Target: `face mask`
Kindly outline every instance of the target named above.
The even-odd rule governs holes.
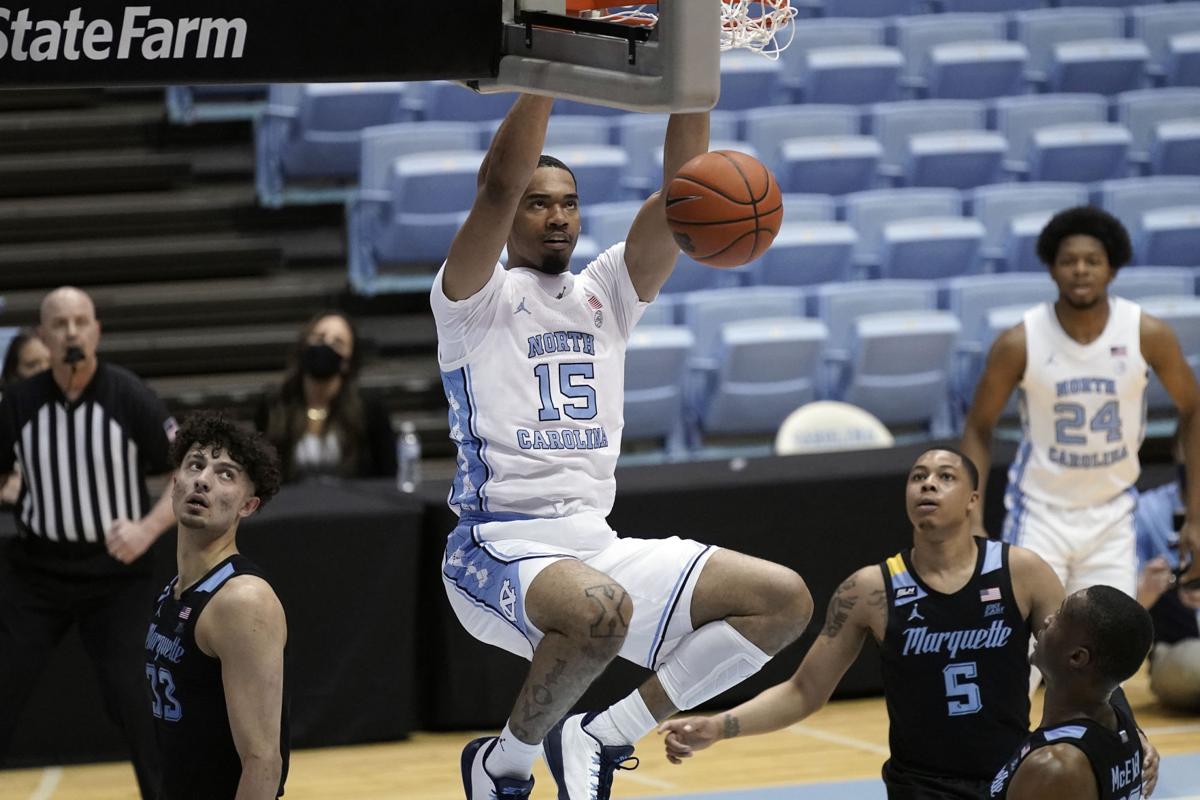
[[[341,371],[344,361],[343,357],[330,346],[324,343],[305,346],[301,356],[301,365],[304,372],[315,379],[322,380],[330,378],[336,375]]]
[[[64,355],[64,362],[69,365],[72,365],[85,359],[85,355],[82,349],[77,346],[68,346]]]

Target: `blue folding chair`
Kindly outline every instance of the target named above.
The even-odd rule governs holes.
[[[1129,172],[1128,156],[1134,139],[1129,130],[1122,125],[1107,123],[1072,123],[1042,127],[1032,132],[1029,153],[1029,179],[1035,181],[1091,182],[1127,176]]]
[[[944,11],[949,12],[1008,12],[1043,8],[1047,3],[1042,0],[941,0],[941,5]]]
[[[731,322],[765,318],[800,317],[804,315],[804,291],[793,287],[739,287],[735,288],[690,292],[680,297],[678,304],[681,321],[694,335],[694,346],[689,358],[689,366],[696,370],[712,372],[717,366],[722,326]]]
[[[1108,95],[1141,88],[1147,84],[1147,66],[1150,56],[1149,50],[1143,42],[1130,39],[1107,38],[1092,40],[1063,41],[1054,45],[1047,85],[1051,92],[1073,92],[1080,91],[1097,92]]]
[[[834,197],[824,194],[796,193],[784,193],[782,197],[785,213],[785,222],[808,221],[832,221],[836,218],[838,205]]]
[[[925,73],[926,88],[931,97],[945,98],[983,99],[1022,93],[1026,89],[1024,76],[1028,57],[1028,49],[1019,42],[988,40],[978,41],[950,42],[934,46],[930,52]]]
[[[1200,177],[1174,176],[1155,176],[1142,178],[1129,178],[1105,181],[1094,187],[1094,199],[1099,205],[1122,221],[1132,232],[1140,227],[1141,220],[1145,212],[1160,208],[1200,205]]]
[[[615,143],[626,150],[629,160],[624,186],[632,192],[644,198],[662,185],[661,157],[655,158],[663,146],[669,117],[665,114],[626,113],[614,118],[614,129]],[[731,112],[712,111],[710,115],[710,140],[732,140],[738,138],[738,115]]]
[[[792,91],[795,99],[808,102],[829,103],[852,103],[859,104],[891,100],[899,96],[900,83],[899,78],[905,60],[898,49],[880,45],[844,45],[808,49],[799,70],[793,79],[798,87]]]
[[[1054,63],[1054,49],[1059,43],[1084,40],[1119,39],[1124,36],[1125,20],[1123,12],[1115,9],[1097,8],[1085,8],[1063,9],[1056,8],[1019,11],[1012,14],[1012,26],[1013,38],[1026,46],[1029,52],[1029,58],[1026,76],[1029,81],[1038,84],[1045,84],[1050,78]]]
[[[778,176],[783,172],[782,146],[789,138],[853,136],[859,134],[861,122],[860,112],[855,106],[841,105],[803,104],[750,109],[743,114],[741,138],[756,149],[764,163]]]
[[[511,93],[479,94],[456,82],[450,81],[430,81],[413,84],[416,94],[414,101],[424,119],[483,122],[503,118],[516,100],[516,95]]]
[[[438,261],[443,260],[453,238],[474,201],[477,185],[477,174],[485,153],[474,152],[403,156],[394,163],[391,180],[392,210],[384,226],[373,235],[375,256],[380,261]]]
[[[916,134],[942,134],[960,131],[986,132],[986,114],[984,105],[978,101],[964,100],[927,100],[923,101],[901,101],[875,104],[869,107],[870,132],[882,143],[884,155],[880,170],[881,174],[891,179],[903,176],[910,150],[909,139]],[[990,152],[995,142],[989,139],[984,146],[985,152]],[[959,157],[971,153],[968,146],[959,153]]]
[[[1135,235],[1135,251],[1140,262],[1144,263],[1190,267],[1200,266],[1200,203],[1191,206],[1167,207],[1147,211],[1142,217],[1140,225]]]
[[[904,87],[911,90],[923,90],[929,87],[926,78],[929,69],[931,51],[937,45],[960,42],[1004,41],[1006,37],[1006,20],[1002,14],[974,13],[945,13],[934,15],[899,16],[894,23],[895,43],[904,55],[905,65],[901,80]]]
[[[1075,124],[1096,123],[1100,124],[1107,123],[1108,102],[1101,94],[1048,94],[999,98],[993,102],[994,128],[1006,137],[1009,147],[1005,168],[1011,173],[1022,175],[1029,171],[1029,153],[1034,132],[1040,128],[1062,124],[1066,119]]]
[[[1156,130],[1161,123],[1174,120],[1200,119],[1200,89],[1179,87],[1137,90],[1119,94],[1114,101],[1117,121],[1129,129],[1133,136],[1133,146],[1130,153],[1130,162],[1143,167],[1148,163],[1155,138]]]
[[[781,148],[781,165],[776,174],[782,189],[789,192],[822,193],[840,195],[875,187],[884,149],[874,137],[858,135],[842,135],[793,138],[783,140]]]
[[[1047,268],[1039,259],[1036,252],[1036,242],[1042,230],[1056,212],[1052,210],[1018,213],[1009,220],[1003,265],[1005,272],[1044,272]]]
[[[844,199],[843,204],[846,221],[853,227],[858,236],[858,244],[855,251],[855,263],[862,268],[879,264],[883,229],[887,223],[908,218],[943,216],[961,216],[963,207],[962,196],[957,190],[932,188],[926,189],[908,188],[873,190],[849,194]]]
[[[949,372],[955,346],[961,327],[959,321],[949,312],[925,311],[918,313],[895,311],[861,317],[856,321],[852,346],[851,363],[845,385],[838,398],[868,411],[888,425],[923,427],[935,436],[948,436],[953,434],[949,397],[950,379]]]
[[[946,187],[960,189],[968,189],[994,182],[1002,178],[1002,165],[1009,145],[1003,135],[992,131],[974,130],[957,130],[940,132],[918,133],[909,137],[904,173],[904,182],[910,186]]]
[[[858,238],[853,228],[843,222],[798,220],[784,223],[771,246],[749,269],[751,283],[776,286],[807,286],[834,281],[848,280],[852,277],[853,251]],[[794,217],[785,197],[785,219]]]
[[[751,108],[772,105],[782,100],[781,82],[782,68],[781,62],[764,59],[752,53],[736,51],[729,51],[721,57],[721,92],[716,108],[725,111],[741,111]]]
[[[884,48],[885,29],[883,20],[866,19],[818,18],[804,20],[803,24],[794,26],[791,43],[781,56],[783,67],[780,84],[791,93],[794,100],[810,100],[813,89],[812,77],[808,73],[808,54],[811,50],[830,48]]]
[[[559,159],[574,173],[581,202],[594,202],[598,203],[613,202],[623,199],[622,180],[628,165],[629,157],[623,148],[604,145],[563,145],[546,146],[546,154]]]
[[[1200,371],[1200,299],[1189,295],[1146,297],[1140,302],[1144,310],[1167,323],[1175,334],[1185,358],[1193,373]],[[1151,371],[1146,397],[1148,410],[1174,410],[1174,403],[1155,373]]]
[[[1148,297],[1171,295],[1191,296],[1195,294],[1195,277],[1191,269],[1175,266],[1127,266],[1119,271],[1110,288],[1110,293],[1135,301]]]
[[[826,17],[887,17],[919,13],[923,10],[923,3],[919,0],[823,0],[824,13]]]
[[[1149,164],[1150,173],[1158,175],[1200,175],[1200,118],[1176,120],[1161,123],[1157,126],[1151,145]]]
[[[687,329],[677,326],[659,326],[639,324],[630,335],[625,361],[624,418],[623,436],[625,440],[658,439],[663,441],[668,451],[682,449],[684,429],[684,385],[687,356],[693,346],[693,336]]]
[[[642,205],[642,201],[622,201],[609,203],[581,204],[582,229],[604,249],[626,239],[629,231]]]
[[[899,220],[884,225],[880,263],[880,277],[886,279],[939,279],[972,273],[978,270],[979,255],[985,232],[983,226],[978,220],[959,216],[941,216]]]
[[[980,220],[986,230],[980,256],[986,261],[997,263],[1003,261],[1010,222],[1014,217],[1033,212],[1056,212],[1063,209],[1085,204],[1088,199],[1087,189],[1083,184],[1044,182],[1040,183],[1005,183],[979,187],[968,193],[968,201],[972,216]]]

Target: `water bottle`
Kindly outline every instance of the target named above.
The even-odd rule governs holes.
[[[422,480],[421,471],[421,446],[416,431],[415,425],[412,421],[406,420],[401,425],[400,435],[397,439],[397,486],[400,491],[406,493],[413,493]]]

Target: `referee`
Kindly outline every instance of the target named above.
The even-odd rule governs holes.
[[[0,486],[18,465],[24,482],[14,508],[19,536],[0,543],[0,760],[7,753],[18,717],[49,655],[71,624],[75,624],[99,678],[108,715],[122,729],[130,747],[142,797],[155,798],[161,777],[142,655],[148,613],[155,591],[147,549],[174,520],[169,491],[151,505],[145,478],[170,472],[169,441],[176,426],[155,394],[128,370],[97,360],[100,327],[91,298],[78,288],[61,287],[48,294],[41,304],[39,334],[51,352],[51,368],[7,389],[0,404]]]

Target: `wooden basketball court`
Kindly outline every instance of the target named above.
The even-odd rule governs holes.
[[[852,798],[883,797],[877,778],[880,765],[887,755],[887,720],[882,698],[835,702],[809,720],[777,734],[725,742],[679,767],[665,761],[657,735],[648,736],[639,746],[640,768],[631,772],[619,772],[614,783],[614,798],[661,798],[697,795],[705,799],[810,796],[802,785],[852,781],[865,783],[828,788],[837,796]],[[293,752],[286,796],[290,800],[377,800],[407,798],[418,800],[463,800],[458,761],[462,746],[474,736],[469,733],[419,734],[404,742]],[[1139,720],[1165,758],[1161,790],[1154,795],[1166,800],[1200,797],[1200,782],[1191,783],[1200,773],[1200,717],[1165,713],[1151,697],[1144,671],[1126,689]],[[0,800],[126,800],[138,796],[131,766],[121,763],[0,772]],[[535,799],[553,796],[553,781],[540,762],[535,769]],[[1040,695],[1034,702],[1035,719],[1040,712]],[[766,791],[771,787],[791,787],[778,793]]]

